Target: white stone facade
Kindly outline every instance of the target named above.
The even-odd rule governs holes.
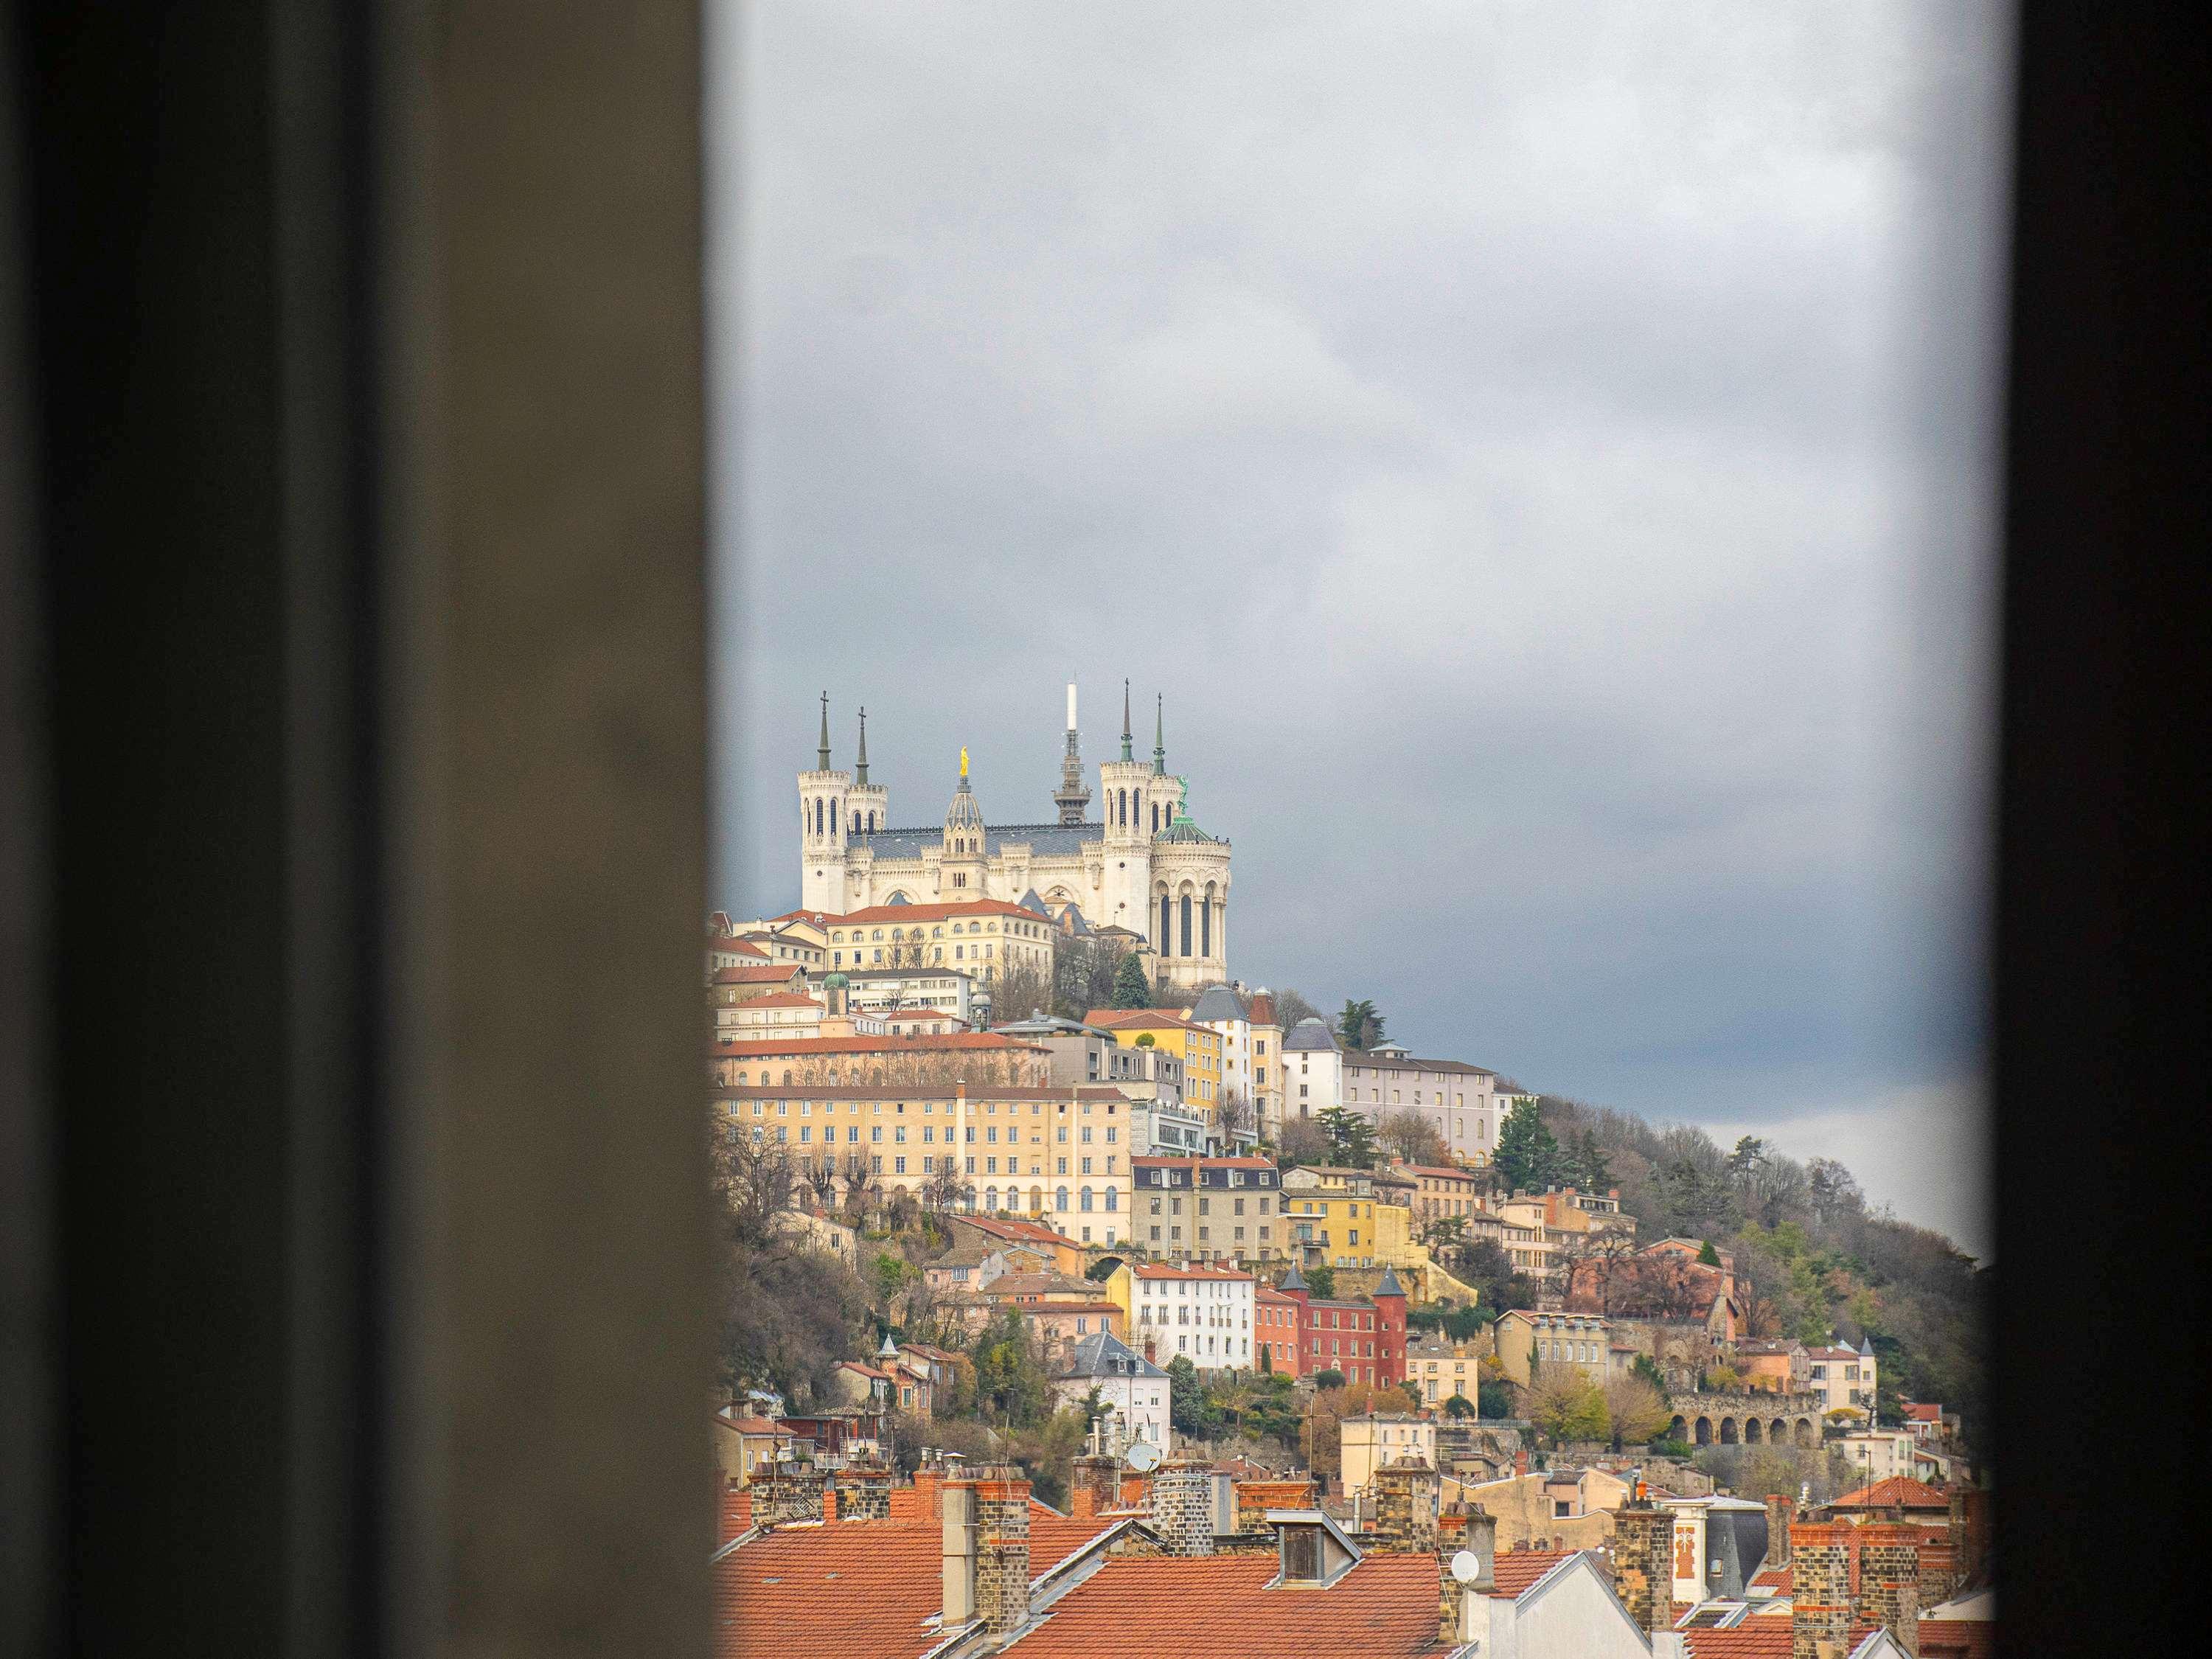
[[[1161,974],[1171,985],[1196,990],[1226,979],[1231,843],[1204,834],[1183,815],[1188,786],[1166,769],[1164,742],[1157,740],[1151,762],[1135,759],[1126,714],[1120,757],[1097,768],[1096,819],[1066,817],[1085,806],[1079,797],[1060,796],[1061,821],[991,825],[963,770],[941,825],[896,826],[884,786],[867,781],[864,726],[860,759],[851,772],[831,765],[826,701],[816,769],[799,772],[801,908],[838,915],[883,904],[948,902],[985,897],[1018,904],[1032,890],[1054,908],[1072,902],[1092,927],[1119,926],[1142,936],[1159,955]]]

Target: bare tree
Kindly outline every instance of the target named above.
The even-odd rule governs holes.
[[[973,1205],[975,1187],[958,1173],[949,1156],[940,1169],[921,1185],[917,1195],[924,1208],[942,1212]]]
[[[1449,1164],[1451,1157],[1447,1143],[1432,1121],[1418,1110],[1406,1109],[1385,1114],[1377,1121],[1376,1136],[1378,1145],[1411,1164],[1428,1165]]]
[[[1286,1031],[1306,1018],[1324,1018],[1322,1010],[1296,989],[1285,988],[1273,992],[1279,1026]]]
[[[1285,1167],[1294,1164],[1324,1164],[1329,1159],[1331,1142],[1326,1132],[1316,1120],[1308,1116],[1286,1116],[1278,1139],[1276,1150],[1278,1164]]]
[[[1255,1131],[1257,1126],[1256,1109],[1249,1097],[1240,1091],[1231,1091],[1223,1097],[1215,1115],[1224,1147],[1232,1145],[1236,1136]]]

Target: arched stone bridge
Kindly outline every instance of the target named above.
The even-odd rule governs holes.
[[[1821,1444],[1824,1400],[1819,1393],[1786,1394],[1744,1391],[1674,1395],[1674,1413],[1669,1431],[1670,1437],[1698,1445],[1775,1443],[1810,1449]]]

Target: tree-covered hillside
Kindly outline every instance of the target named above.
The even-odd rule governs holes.
[[[1638,1223],[1638,1238],[1696,1237],[1733,1250],[1753,1335],[1871,1343],[1880,1363],[1881,1419],[1893,1423],[1899,1397],[1938,1401],[1962,1412],[1967,1438],[1979,1448],[1987,1426],[1986,1314],[1993,1268],[1979,1266],[1941,1233],[1899,1220],[1886,1207],[1872,1207],[1850,1170],[1834,1159],[1793,1160],[1771,1142],[1749,1136],[1724,1150],[1701,1129],[1683,1124],[1656,1128],[1638,1115],[1547,1095],[1538,1102],[1545,1135],[1535,1137],[1540,1154],[1556,1158],[1547,1178],[1584,1184],[1594,1165]]]

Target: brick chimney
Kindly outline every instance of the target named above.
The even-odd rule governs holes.
[[[1203,1461],[1184,1459],[1161,1462],[1152,1476],[1150,1495],[1151,1523],[1167,1554],[1184,1557],[1206,1556],[1213,1553],[1213,1524],[1209,1463]]]
[[[1526,1477],[1529,1472],[1528,1453],[1525,1447],[1516,1446],[1514,1455],[1513,1466],[1516,1478]]]
[[[1790,1532],[1796,1517],[1795,1502],[1784,1494],[1768,1494],[1765,1500],[1767,1515],[1767,1543],[1765,1565],[1769,1568],[1787,1567],[1790,1561]]]
[[[1377,1548],[1432,1554],[1437,1547],[1439,1486],[1437,1473],[1419,1456],[1403,1456],[1384,1465],[1376,1472],[1376,1513],[1373,1535]]]
[[[843,1519],[858,1521],[889,1519],[891,1472],[887,1465],[870,1460],[850,1462],[838,1479],[837,1511]]]
[[[1270,1480],[1249,1480],[1235,1483],[1235,1529],[1238,1535],[1273,1537],[1276,1529],[1265,1519],[1267,1510],[1310,1509],[1316,1506],[1316,1486],[1310,1476]]]
[[[1791,1659],[1844,1659],[1849,1651],[1851,1623],[1851,1525],[1844,1522],[1799,1523],[1790,1529],[1793,1577]]]
[[[751,1485],[753,1517],[756,1524],[772,1525],[823,1520],[823,1498],[827,1477],[807,1463],[773,1464],[755,1476]]]
[[[1632,1498],[1613,1514],[1611,1564],[1616,1592],[1639,1631],[1650,1635],[1670,1630],[1674,1622],[1672,1547],[1674,1514],[1644,1498]]]
[[[1029,1620],[1030,1573],[1029,1532],[1030,1484],[1012,1464],[986,1465],[944,1483],[940,1492],[943,1542],[943,1627],[949,1632],[976,1619],[994,1636],[1018,1629]]]
[[[933,1460],[927,1460],[917,1468],[912,1480],[921,1515],[924,1518],[940,1518],[942,1514],[942,1493],[945,1478],[944,1466]]]
[[[1861,1622],[1881,1624],[1908,1654],[1917,1659],[1921,1574],[1920,1544],[1923,1528],[1911,1522],[1869,1523],[1859,1528],[1860,1547],[1854,1610]]]
[[[1089,1517],[1118,1505],[1121,1472],[1117,1458],[1102,1455],[1087,1455],[1073,1459],[1070,1492],[1070,1514]]]

